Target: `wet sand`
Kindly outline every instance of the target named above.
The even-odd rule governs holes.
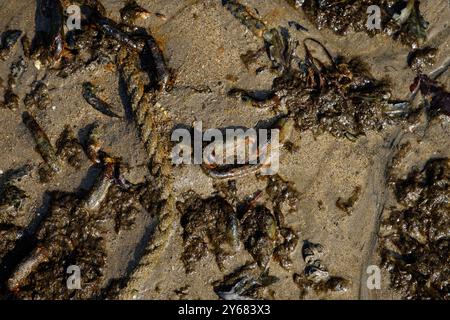
[[[386,184],[385,170],[397,147],[408,140],[413,147],[402,162],[401,170],[404,175],[415,166],[420,168],[430,157],[450,157],[450,122],[448,117],[427,124],[424,120],[417,125],[403,130],[392,126],[380,132],[371,132],[353,142],[326,134],[315,137],[309,132],[294,132],[292,139],[297,151],[281,153],[280,176],[294,183],[300,194],[299,211],[286,217],[286,223],[299,233],[300,242],[292,256],[294,265],[288,272],[272,261],[270,271],[281,280],[270,287],[274,299],[298,299],[300,290],[293,281],[293,274],[302,272],[305,264],[301,256],[301,240],[308,240],[322,244],[325,249],[324,261],[331,273],[350,279],[351,285],[347,292],[307,298],[344,299],[399,298],[398,294],[389,290],[388,273],[383,271],[382,290],[372,291],[365,286],[367,266],[379,263],[376,248],[376,236],[379,218],[396,201]],[[248,70],[239,58],[242,53],[262,47],[262,42],[237,21],[217,0],[179,0],[152,1],[137,1],[149,11],[162,13],[168,18],[164,20],[152,16],[146,20],[138,20],[137,24],[146,28],[161,44],[169,66],[176,74],[174,89],[159,102],[169,113],[173,123],[191,125],[193,121],[202,120],[204,129],[237,125],[251,127],[259,121],[273,117],[270,111],[256,108],[226,95],[229,88],[268,89],[275,75],[267,70],[255,76],[256,67],[270,64],[266,56]],[[111,153],[120,156],[131,169],[127,178],[136,183],[141,182],[146,174],[145,164],[148,160],[134,122],[128,118],[112,119],[97,112],[84,101],[81,94],[81,83],[89,80],[104,89],[102,97],[125,114],[116,67],[77,71],[64,79],[37,69],[30,62],[27,71],[19,80],[16,91],[20,98],[19,110],[0,109],[0,170],[4,171],[28,163],[38,164],[42,161],[26,128],[22,123],[21,113],[27,109],[22,100],[29,91],[33,80],[46,78],[52,100],[52,108],[34,113],[53,144],[65,126],[69,124],[82,140],[86,137],[86,127],[96,121],[101,125],[104,144]],[[406,99],[415,74],[405,63],[409,48],[384,35],[378,35],[372,38],[361,32],[340,37],[327,30],[318,31],[307,20],[303,13],[292,8],[284,0],[268,1],[247,0],[242,2],[257,9],[269,26],[288,26],[288,21],[295,20],[308,28],[309,32],[290,30],[292,37],[300,41],[308,36],[318,39],[333,53],[348,57],[361,56],[368,64],[375,78],[389,77],[393,84],[393,99]],[[124,298],[151,299],[178,299],[177,289],[189,287],[184,299],[218,299],[211,284],[252,258],[244,250],[226,262],[224,273],[219,270],[211,254],[198,263],[194,273],[186,275],[180,256],[182,252],[182,229],[177,218],[165,249],[155,266],[125,290]],[[36,173],[22,180],[19,185],[29,196],[20,219],[21,225],[26,226],[46,209],[45,191],[53,190],[74,191],[90,185],[94,176],[88,159],[84,159],[80,171],[67,167],[49,183],[41,184]],[[142,240],[153,221],[142,214],[132,230],[108,236],[108,258],[107,277],[121,277],[127,268],[133,267],[146,244]],[[427,43],[439,48],[435,64],[424,72],[429,72],[442,64],[450,55],[449,29],[450,9],[448,1],[422,1],[421,11],[430,24]],[[0,0],[0,30],[20,29],[33,38],[35,4],[24,0],[12,1]],[[205,197],[214,193],[213,182],[198,166],[173,167],[175,179],[174,198],[191,190]],[[251,175],[237,180],[238,195],[240,199],[264,187],[265,183]],[[338,197],[347,199],[358,185],[362,192],[350,215],[335,207]],[[108,16],[118,22],[123,1],[104,0]],[[22,52],[19,44],[9,59],[0,63],[0,78],[7,79],[10,65]],[[450,78],[448,70],[439,80],[450,89]],[[303,57],[303,46],[298,46],[297,55]]]

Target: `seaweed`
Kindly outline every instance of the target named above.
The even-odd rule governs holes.
[[[365,32],[372,36],[380,32],[387,34],[407,45],[415,47],[421,44],[426,38],[426,31],[428,24],[423,17],[419,9],[420,1],[416,0],[380,0],[376,1],[368,0],[357,1],[353,0],[340,1],[326,0],[307,0],[297,3],[296,7],[301,7],[308,17],[316,26],[319,30],[325,28],[331,29],[335,34],[342,35],[352,32]],[[368,17],[367,8],[374,5],[379,6],[381,15],[381,20],[380,31],[375,28],[370,28],[366,25]]]
[[[427,114],[429,118],[433,118],[442,114],[450,117],[450,93],[441,85],[437,81],[430,79],[427,75],[419,74],[414,80],[414,81],[410,88],[413,93],[417,87],[425,98],[425,109]]]
[[[234,254],[239,243],[239,228],[236,214],[232,206],[222,198],[217,196],[203,200],[195,195],[191,195],[188,199],[186,203],[177,203],[178,211],[182,212],[181,223],[184,231],[183,235],[184,249],[182,260],[188,273],[193,271],[193,264],[205,256],[208,250],[215,254],[216,261],[220,269],[223,269],[223,264],[226,259]]]
[[[66,159],[69,164],[73,167],[77,169],[81,169],[81,163],[82,159],[83,149],[80,143],[77,138],[75,138],[73,131],[67,124],[56,142],[56,155],[61,159]]]
[[[366,64],[359,58],[347,59],[341,56],[333,57],[329,51],[318,41],[308,37],[303,44],[306,52],[303,60],[296,67],[292,62],[292,53],[290,58],[284,54],[291,51],[292,45],[291,41],[286,41],[277,49],[281,52],[278,56],[283,57],[282,74],[273,80],[272,88],[265,97],[255,97],[252,92],[236,88],[229,91],[233,96],[238,91],[241,98],[251,102],[256,107],[267,107],[286,110],[295,121],[298,129],[302,131],[311,130],[316,134],[327,132],[337,137],[344,137],[353,140],[371,130],[380,131],[388,125],[406,122],[412,113],[408,102],[398,102],[390,101],[390,85],[387,79],[378,80],[371,75]],[[327,61],[320,61],[312,52],[312,45],[324,53]]]
[[[139,18],[143,19],[147,19],[149,17],[150,13],[146,10],[137,4],[135,0],[128,0],[125,5],[120,11],[121,18],[124,23],[134,23],[135,20]]]
[[[98,293],[101,287],[102,276],[106,261],[105,242],[101,232],[98,217],[89,213],[80,203],[80,199],[74,195],[54,191],[51,195],[51,202],[50,211],[46,218],[37,231],[36,236],[37,246],[23,262],[17,266],[13,274],[8,281],[8,285],[15,298],[24,299],[83,299],[91,297]],[[67,274],[68,266],[77,265],[82,271],[82,290],[69,290],[67,286]],[[33,265],[32,269],[25,268],[27,263]]]
[[[31,86],[32,88],[30,92],[25,96],[24,101],[25,106],[29,109],[36,107],[42,110],[46,109],[50,106],[51,102],[51,98],[50,98],[47,85],[41,81],[34,81]]]
[[[437,48],[431,48],[433,47],[426,46],[426,47],[415,49],[410,52],[407,57],[407,63],[410,68],[416,72],[419,73],[423,72],[425,68],[434,64],[436,54],[438,50]]]
[[[392,184],[395,196],[401,208],[391,210],[381,223],[379,250],[382,264],[389,272],[391,283],[391,287],[397,290],[407,299],[441,299],[448,300],[450,296],[450,286],[448,282],[450,275],[448,266],[450,262],[449,246],[450,214],[449,188],[450,184],[450,166],[448,158],[438,158],[427,161],[422,170],[416,169],[410,172],[405,179],[398,179]]]

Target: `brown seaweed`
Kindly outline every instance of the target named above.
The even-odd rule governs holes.
[[[56,142],[56,155],[61,159],[65,159],[73,167],[77,169],[81,168],[83,149],[80,143],[74,134],[70,126],[66,125],[60,136]]]
[[[327,28],[339,35],[347,34],[351,32],[365,32],[372,36],[378,32],[382,32],[389,35],[407,45],[416,46],[422,43],[426,38],[426,31],[428,24],[423,17],[419,9],[420,1],[416,0],[397,0],[393,1],[389,0],[381,0],[375,1],[369,0],[355,1],[357,0],[338,1],[328,0],[324,1],[320,0],[305,0],[295,6],[301,8],[318,29]],[[373,5],[379,6],[381,13],[381,21],[380,30],[373,28],[368,28],[366,25],[368,17],[367,8]]]
[[[182,259],[187,272],[192,272],[194,264],[206,255],[208,250],[215,254],[216,261],[220,269],[223,269],[223,264],[226,259],[234,254],[239,244],[239,228],[236,214],[232,206],[220,197],[212,197],[204,200],[193,194],[184,204],[180,203],[177,204],[179,211],[183,213],[181,220],[181,224],[184,230],[183,236],[184,248]]]
[[[304,39],[305,56],[298,66],[291,65],[291,58],[286,57],[282,74],[274,79],[271,90],[266,99],[255,98],[249,90],[234,89],[230,92],[239,92],[242,98],[250,101],[255,106],[268,106],[275,109],[284,108],[295,119],[297,128],[302,131],[311,130],[316,134],[328,132],[337,137],[344,137],[353,140],[371,130],[380,131],[387,125],[400,123],[408,119],[411,112],[408,102],[398,103],[387,100],[390,94],[388,81],[375,79],[370,73],[366,65],[361,59],[355,58],[349,60],[339,56],[335,57],[318,41],[311,38]],[[324,52],[327,61],[321,61],[312,54],[311,46],[314,46]],[[290,52],[289,48],[293,45],[288,41],[284,41],[279,49],[283,52]]]
[[[410,88],[412,92],[418,87],[421,93],[426,99],[427,102],[426,107],[426,111],[429,117],[432,118],[440,114],[443,114],[450,117],[450,93],[442,86],[436,81],[431,79],[427,75],[421,74],[415,78],[413,83]]]
[[[392,287],[400,291],[404,298],[411,299],[441,299],[448,300],[450,296],[450,289],[448,281],[450,277],[449,270],[450,256],[449,248],[450,212],[449,190],[450,182],[450,169],[449,160],[445,158],[438,158],[427,161],[422,170],[416,169],[410,172],[405,179],[398,179],[393,185],[395,196],[400,205],[398,209],[391,210],[382,221],[379,247],[382,263],[389,273]]]
[[[101,287],[101,279],[106,257],[104,240],[99,232],[100,225],[97,218],[88,213],[83,205],[79,205],[81,200],[74,195],[55,192],[50,196],[52,197],[50,212],[36,233],[37,247],[17,267],[8,281],[8,286],[16,298],[47,299],[89,298],[95,295]],[[82,271],[82,284],[83,290],[69,290],[66,285],[67,279],[67,268],[72,265],[77,265]]]
[[[407,62],[408,66],[414,70],[415,72],[419,73],[423,72],[426,67],[430,66],[434,63],[436,54],[438,50],[434,48],[426,46],[426,47],[415,49],[410,52],[407,57]]]
[[[146,10],[137,4],[135,0],[128,0],[125,5],[120,11],[121,18],[123,22],[128,23],[134,23],[135,20],[139,18],[146,19],[149,17],[150,13]]]
[[[46,109],[50,106],[51,102],[47,86],[44,82],[40,81],[34,81],[32,84],[32,88],[30,92],[25,96],[24,101],[25,106],[30,109],[36,107],[42,110]]]

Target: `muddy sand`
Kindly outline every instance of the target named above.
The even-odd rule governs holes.
[[[305,240],[323,245],[324,253],[321,259],[330,273],[348,280],[347,290],[322,294],[311,292],[302,298],[353,299],[401,298],[402,294],[390,288],[389,272],[381,267],[381,290],[368,290],[366,283],[368,265],[380,265],[377,236],[381,216],[396,204],[396,199],[386,180],[386,171],[400,146],[408,141],[411,147],[397,168],[399,176],[404,176],[414,168],[422,168],[428,159],[450,157],[450,117],[442,116],[429,123],[423,116],[416,124],[403,126],[393,125],[376,132],[372,130],[354,140],[294,129],[291,139],[294,148],[281,153],[278,177],[293,184],[298,193],[297,208],[284,217],[284,224],[296,232],[299,242],[291,254],[292,265],[287,270],[272,258],[269,264],[270,273],[279,280],[264,289],[261,297],[271,299],[300,299],[302,289],[294,282],[295,274],[303,274],[306,263],[302,257],[302,245]],[[97,64],[77,70],[63,78],[43,67],[38,70],[32,60],[25,59],[29,67],[18,79],[14,90],[20,99],[17,110],[0,109],[0,173],[29,164],[33,166],[30,174],[16,182],[16,186],[25,191],[27,197],[14,219],[14,225],[31,233],[46,219],[51,201],[51,191],[72,193],[90,189],[102,169],[82,154],[76,168],[63,161],[59,173],[46,182],[41,180],[37,169],[44,160],[36,150],[34,140],[22,120],[22,113],[30,110],[54,146],[65,126],[71,128],[80,142],[85,142],[93,123],[98,123],[103,150],[120,159],[128,167],[125,178],[132,184],[142,183],[153,174],[148,170],[149,156],[127,100],[123,82],[118,75],[121,65],[116,62]],[[158,106],[172,124],[191,126],[194,121],[202,121],[203,129],[236,126],[254,127],[259,121],[275,117],[272,109],[258,108],[226,94],[232,88],[269,90],[276,75],[268,67],[255,74],[257,68],[271,66],[265,53],[247,69],[240,57],[243,53],[261,48],[264,43],[237,20],[218,0],[139,0],[139,4],[151,13],[147,19],[137,19],[135,24],[144,28],[157,39],[169,67],[176,76],[172,89],[157,99]],[[226,258],[221,271],[211,250],[195,264],[192,273],[187,273],[182,258],[184,249],[182,215],[174,204],[168,214],[172,219],[163,233],[158,231],[158,208],[151,214],[139,209],[131,226],[114,231],[114,218],[104,216],[106,255],[101,286],[106,287],[111,279],[125,279],[114,299],[219,299],[213,285],[253,258],[241,243],[236,255]],[[371,37],[363,32],[353,32],[340,36],[327,29],[317,30],[301,9],[296,10],[284,0],[266,1],[247,0],[241,2],[256,10],[268,26],[288,28],[291,37],[301,43],[307,36],[317,39],[334,55],[340,54],[347,58],[359,56],[368,64],[371,74],[377,79],[390,78],[392,99],[405,100],[410,93],[409,87],[417,74],[405,62],[411,48],[382,33]],[[450,13],[449,1],[421,1],[420,10],[429,23],[426,44],[438,48],[434,64],[426,67],[422,72],[427,74],[444,63],[450,55],[449,29]],[[204,199],[216,194],[222,186],[197,165],[170,166],[173,188],[163,198],[169,197],[175,203],[184,199],[187,192],[192,191]],[[14,1],[0,0],[0,30],[17,29],[34,39],[36,6],[34,1]],[[32,251],[32,245],[25,243],[22,248],[15,246],[1,263],[2,294],[10,298],[16,297],[4,287],[17,265]],[[82,84],[88,81],[101,88],[101,97],[111,105],[120,118],[108,117],[93,108],[84,100]],[[49,107],[31,109],[22,102],[35,80],[42,80],[47,84],[51,103]],[[236,188],[235,196],[240,202],[266,187],[267,179],[251,174],[235,180]],[[6,60],[0,62],[0,76],[3,80],[3,92],[13,62],[24,55],[20,41]],[[120,22],[120,10],[126,1],[102,0],[108,18]],[[360,191],[349,213],[336,206],[337,199],[348,199],[357,187]],[[28,283],[25,291],[30,292],[28,298],[46,297],[45,293],[34,292]],[[439,77],[440,84],[450,88],[449,71]],[[296,21],[310,31],[304,31],[288,27],[288,21]],[[296,50],[297,57],[305,57],[304,47],[300,44]],[[158,248],[152,251],[152,242],[158,242]],[[413,103],[418,104],[422,98],[420,93]],[[258,201],[270,203],[266,196]]]

